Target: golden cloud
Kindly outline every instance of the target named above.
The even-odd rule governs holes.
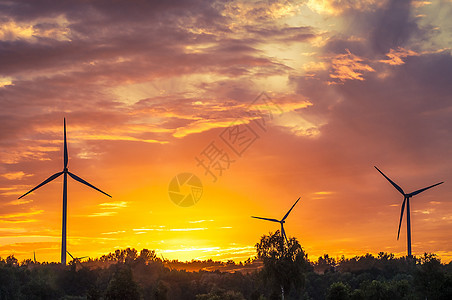
[[[346,48],[347,54],[342,54],[336,55],[332,60],[332,67],[333,71],[330,73],[330,77],[341,81],[352,80],[358,80],[362,81],[364,80],[363,76],[365,72],[375,72],[375,70],[367,64],[365,63],[363,59],[353,54]]]
[[[408,50],[401,47],[396,48],[398,49],[390,49],[390,52],[385,55],[389,58],[385,60],[379,60],[379,62],[380,62],[391,65],[401,65],[405,62],[401,59],[410,56],[418,56],[419,54],[411,50]]]

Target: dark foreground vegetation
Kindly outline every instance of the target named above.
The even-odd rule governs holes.
[[[444,264],[433,254],[425,254],[421,257],[404,258],[395,258],[393,254],[379,253],[377,257],[369,254],[349,259],[343,258],[336,260],[325,255],[314,262],[310,262],[298,241],[292,237],[286,244],[277,230],[276,234],[264,235],[256,246],[257,259],[237,264],[231,261],[224,263],[211,261],[184,263],[174,261],[170,262],[157,257],[154,251],[143,249],[139,253],[134,249],[119,250],[96,259],[83,262],[76,260],[64,267],[55,263],[39,263],[29,260],[20,263],[12,256],[0,260],[0,299],[193,299],[197,300],[230,299],[341,299],[452,299],[452,263]],[[182,269],[193,269],[195,265],[199,271],[190,272]],[[199,270],[204,267],[213,271]]]

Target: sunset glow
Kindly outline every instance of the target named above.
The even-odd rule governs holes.
[[[446,182],[411,199],[412,254],[435,253],[445,262],[452,260],[452,108],[451,1],[295,1],[203,1],[61,1],[0,1],[0,257],[13,254],[20,260],[32,258],[34,250],[38,261],[60,261],[62,206],[62,176],[21,199],[17,198],[63,168],[63,117],[66,121],[70,171],[111,195],[112,199],[68,178],[68,250],[75,255],[95,257],[126,247],[153,249],[168,259],[203,259],[243,261],[255,255],[254,246],[262,235],[279,230],[279,224],[252,219],[251,215],[281,219],[298,197],[302,197],[284,224],[288,236],[296,236],[312,260],[326,253],[333,257],[391,252],[398,256],[406,255],[406,217],[397,242],[397,230],[403,197],[374,169],[375,165],[408,192],[442,181]],[[178,206],[168,197],[169,182],[180,173],[193,173],[203,182],[201,200],[189,207]],[[216,157],[209,170],[202,168],[216,152]]]

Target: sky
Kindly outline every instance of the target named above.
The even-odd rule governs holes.
[[[373,166],[377,166],[408,193],[441,181],[445,183],[411,198],[412,247],[414,256],[433,251],[445,262],[452,260],[452,55],[452,1],[356,1],[352,0],[296,1],[226,1],[198,0],[152,1],[0,0],[0,257],[13,254],[21,260],[36,256],[38,261],[60,261],[62,206],[62,176],[23,198],[18,197],[63,168],[63,121],[66,117],[70,171],[111,195],[112,199],[70,178],[68,182],[68,250],[74,255],[96,257],[126,247],[154,249],[168,259],[205,259],[242,261],[255,254],[254,246],[262,235],[279,230],[279,224],[250,218],[254,216],[281,219],[298,198],[302,197],[285,222],[286,235],[296,237],[312,260],[326,253],[334,257],[392,252],[399,256],[406,255],[406,214],[398,241],[397,233],[403,197]],[[174,203],[174,180],[185,178],[184,172],[202,184],[202,189],[183,184],[179,193],[196,197],[191,206]]]

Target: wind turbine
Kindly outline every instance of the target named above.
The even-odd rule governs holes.
[[[165,261],[170,271],[172,271],[172,269],[169,263],[169,260],[165,259],[162,253],[161,255],[162,259],[162,263],[165,263]]]
[[[70,172],[69,172],[67,167],[68,163],[68,154],[66,136],[66,122],[64,117],[64,157],[63,155],[64,162],[64,166],[63,171],[54,174],[44,181],[29,191],[18,198],[18,200],[42,186],[50,182],[58,177],[63,174],[63,207],[62,230],[62,236],[61,259],[61,264],[66,265],[66,235],[67,213],[67,174],[75,180],[88,186],[110,197],[110,195],[97,188],[81,178]]]
[[[269,221],[273,222],[277,222],[281,224],[281,236],[285,238],[285,239],[288,244],[288,240],[284,229],[283,223],[284,224],[286,219],[296,204],[297,204],[301,197],[300,196],[290,209],[284,216],[281,220],[274,219],[268,218],[258,217],[252,216],[252,218],[260,219]]]
[[[415,191],[407,194],[403,191],[404,190],[389,178],[380,170],[375,166],[374,166],[394,187],[396,189],[404,196],[404,198],[401,209],[401,213],[400,218],[398,230],[397,241],[399,238],[400,232],[403,216],[405,205],[407,206],[407,248],[408,256],[411,257],[411,233],[410,210],[410,198],[426,190],[441,184],[444,182],[440,182],[435,184]]]
[[[75,257],[72,255],[71,254],[69,251],[66,251],[73,260],[75,264],[76,263],[78,262],[83,269],[83,265],[82,265],[80,260],[89,257],[87,256],[79,257]]]

